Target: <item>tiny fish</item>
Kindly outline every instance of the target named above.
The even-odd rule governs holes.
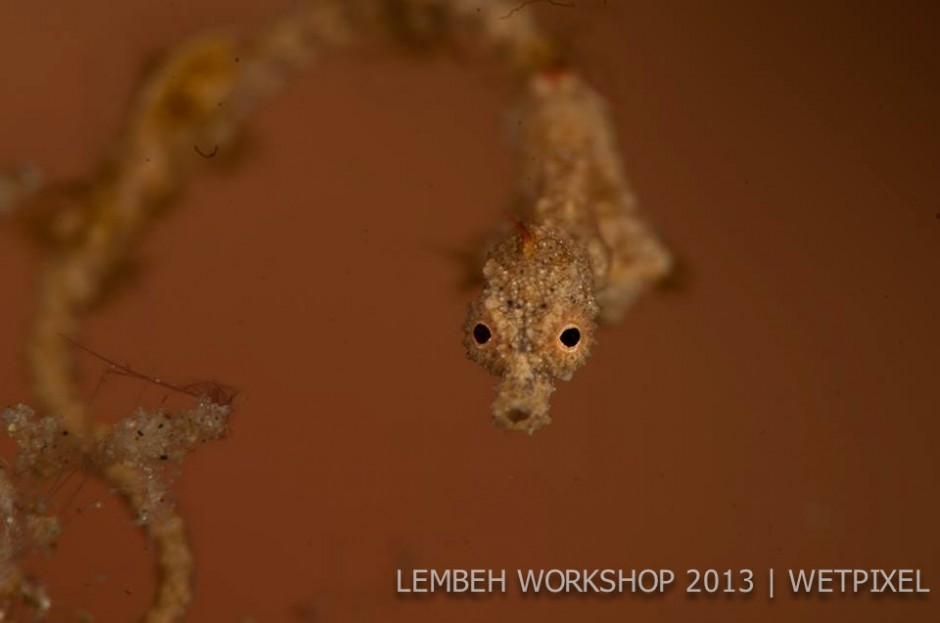
[[[556,70],[538,74],[530,81],[519,119],[522,171],[521,202],[515,228],[489,249],[483,268],[484,290],[468,308],[464,341],[469,358],[499,377],[492,409],[494,421],[504,428],[532,433],[550,423],[550,400],[557,380],[568,380],[588,359],[595,344],[598,322],[616,322],[643,291],[665,277],[673,266],[670,253],[637,211],[635,197],[625,176],[607,106],[600,96],[573,72]]]

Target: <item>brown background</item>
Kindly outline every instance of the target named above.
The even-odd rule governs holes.
[[[514,621],[938,620],[937,598],[767,597],[691,599],[676,591],[664,598],[505,597],[400,599],[393,592],[397,567],[752,567],[763,575],[768,567],[917,567],[933,591],[940,590],[938,391],[940,231],[936,12],[910,2],[892,9],[817,3],[580,3],[574,8],[531,6],[574,45],[576,66],[611,100],[632,179],[650,216],[691,269],[684,291],[648,297],[622,325],[604,332],[592,362],[555,395],[552,427],[532,437],[501,433],[487,423],[493,380],[463,358],[459,331],[469,293],[458,290],[459,268],[446,257],[501,219],[514,180],[505,113],[513,93],[486,61],[413,60],[379,47],[323,59],[251,119],[251,152],[235,169],[202,175],[138,249],[144,270],[132,288],[87,321],[84,342],[145,372],[178,379],[216,377],[243,389],[231,438],[199,451],[186,464],[179,495],[198,558],[198,595],[190,621]],[[210,25],[247,28],[276,9],[252,2],[89,1],[0,3],[0,162],[34,161],[54,180],[85,174],[114,138],[143,63],[154,51]],[[54,497],[70,519],[56,558],[37,563],[51,584],[56,621],[74,621],[76,608],[94,613],[97,621],[132,621],[151,596],[150,553],[112,493],[75,475]],[[22,356],[39,255],[10,225],[0,225],[0,401],[30,400]],[[113,379],[95,399],[100,418],[111,419],[163,398],[159,389]],[[88,388],[97,380],[102,364],[85,358]]]

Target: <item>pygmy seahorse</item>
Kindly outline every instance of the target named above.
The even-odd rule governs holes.
[[[531,79],[519,121],[523,183],[521,207],[515,231],[490,248],[483,269],[484,289],[469,308],[465,329],[465,343],[469,358],[500,377],[492,409],[495,422],[505,428],[532,433],[550,423],[549,406],[556,379],[567,380],[586,362],[594,345],[598,320],[610,323],[620,318],[639,294],[669,273],[672,264],[669,252],[637,212],[635,198],[625,177],[606,106],[600,96],[573,72],[556,70],[538,74]]]

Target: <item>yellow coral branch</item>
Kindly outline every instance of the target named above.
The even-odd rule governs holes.
[[[513,68],[526,72],[550,62],[552,49],[527,16],[500,19],[513,5],[501,0],[355,0],[348,2],[333,0],[302,4],[269,23],[251,40],[243,42],[222,32],[198,37],[174,49],[143,84],[115,152],[88,182],[46,189],[40,196],[60,209],[46,224],[56,245],[41,277],[39,296],[27,352],[37,399],[69,436],[68,449],[82,456],[87,469],[121,491],[155,543],[159,577],[155,600],[143,619],[149,623],[177,621],[191,599],[192,556],[187,544],[183,519],[167,506],[154,513],[154,472],[147,461],[119,459],[101,451],[121,433],[88,420],[86,410],[76,390],[75,363],[71,349],[62,336],[77,336],[81,318],[102,295],[109,281],[154,217],[218,151],[228,149],[236,138],[243,120],[264,97],[274,93],[320,50],[337,47],[366,34],[382,34],[401,42],[447,43],[463,28],[487,45],[502,51]],[[212,422],[214,405],[203,405],[202,423]],[[19,201],[20,193],[6,193]]]

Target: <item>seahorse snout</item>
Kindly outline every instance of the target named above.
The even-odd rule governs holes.
[[[549,424],[552,420],[549,414],[550,398],[555,389],[552,380],[546,376],[527,376],[521,378],[510,373],[503,377],[497,387],[497,396],[492,405],[494,421],[503,428],[522,431],[530,434]]]

